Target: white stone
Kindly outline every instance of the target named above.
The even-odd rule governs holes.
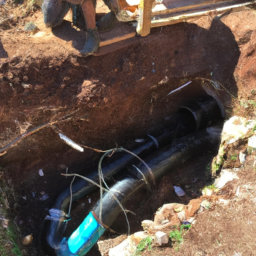
[[[246,134],[253,128],[256,123],[254,122],[256,121],[248,120],[245,118],[236,116],[232,116],[228,121],[226,121],[223,127],[222,134],[222,142],[226,141],[229,144],[233,143]]]
[[[109,252],[109,256],[129,256],[131,255],[129,251],[128,250],[129,244],[129,240],[128,238],[126,239],[120,244],[115,247],[110,249]]]
[[[209,201],[205,200],[203,200],[201,204],[202,207],[208,210],[209,208],[210,210],[211,204]]]
[[[157,241],[160,246],[168,244],[169,239],[166,233],[165,233],[161,231],[157,231],[155,234]]]
[[[153,229],[154,225],[154,222],[150,220],[144,220],[144,222],[143,220],[141,224],[142,226],[144,231],[147,231],[149,229]]]
[[[255,135],[251,137],[248,139],[248,146],[254,148],[256,148],[256,136]]]
[[[212,190],[208,188],[204,188],[202,192],[202,194],[207,196],[211,196],[213,192]]]
[[[144,239],[146,239],[149,235],[149,234],[143,231],[138,231],[140,232],[137,232],[130,236],[130,237],[133,242],[133,243],[138,244]]]
[[[136,247],[140,242],[142,240],[148,237],[149,236],[146,232],[142,231],[138,232],[137,232],[130,236],[121,243],[115,247],[110,249],[109,252],[109,256],[129,256],[134,255],[135,252],[137,247]]]
[[[239,160],[241,164],[244,164],[246,158],[246,154],[245,154],[241,152],[239,154]]]
[[[224,187],[225,186],[227,182],[232,181],[234,179],[238,179],[238,178],[237,174],[230,171],[226,169],[225,169],[221,171],[221,174],[219,178],[215,180],[215,184],[214,182],[215,187],[220,189]]]

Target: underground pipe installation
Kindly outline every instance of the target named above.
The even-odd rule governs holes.
[[[72,194],[70,187],[63,191],[57,198],[49,212],[50,214],[45,221],[46,237],[43,237],[58,256],[81,256],[86,255],[104,232],[107,229],[111,226],[122,209],[123,204],[140,190],[146,187],[150,189],[164,176],[179,166],[182,161],[185,161],[195,156],[198,150],[215,144],[219,142],[219,136],[215,133],[211,133],[209,128],[214,122],[222,119],[220,109],[217,103],[212,97],[182,106],[175,116],[175,122],[169,127],[170,132],[163,134],[132,151],[132,154],[122,153],[120,158],[116,158],[101,168],[103,173],[99,175],[98,170],[93,171],[84,177],[77,179],[72,185]],[[72,221],[70,214],[72,202],[87,195],[99,187],[98,182],[100,178],[105,185],[102,190],[106,191],[103,196],[93,207],[80,225],[72,234],[68,239],[63,236],[69,221]],[[109,188],[107,184],[114,175],[117,182]],[[116,152],[126,151],[121,148]],[[139,156],[143,162],[133,155]]]

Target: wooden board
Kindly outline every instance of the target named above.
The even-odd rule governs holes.
[[[189,1],[185,0],[162,0],[164,1],[160,4],[154,6],[152,12],[153,15],[161,15],[169,13],[178,14],[183,12],[192,11],[199,12],[197,11],[203,10],[217,8],[229,5],[233,5],[240,4],[248,2],[248,0],[193,0]]]
[[[154,13],[152,18],[151,21],[151,27],[156,27],[169,25],[178,23],[183,22],[188,22],[196,18],[201,16],[208,15],[213,12],[217,14],[220,13],[220,14],[231,10],[232,11],[239,10],[244,8],[248,5],[255,4],[256,2],[255,0],[251,1],[245,0],[226,0],[224,1],[215,1],[218,3],[214,3],[207,5],[200,5],[200,7],[194,9],[192,8],[188,10],[183,9],[184,6],[181,7],[181,9],[177,8],[172,10],[167,11],[169,12],[163,11],[159,12],[159,14]],[[210,1],[206,0],[205,2],[209,2]],[[198,4],[200,1],[202,0],[198,0]]]
[[[135,44],[138,43],[138,37],[133,37],[131,38],[111,44],[101,47],[99,49],[95,54],[94,56],[100,56],[114,52],[120,49],[127,48],[125,47],[130,47]]]
[[[151,25],[151,21],[152,5],[153,1],[151,0],[142,0],[140,1],[139,10],[139,15],[140,15],[137,26],[137,33],[142,36],[146,36],[149,34],[150,34]]]
[[[100,47],[115,43],[135,37],[136,33],[136,28],[126,23],[122,22],[118,22],[114,28],[108,31],[104,32],[100,32]]]

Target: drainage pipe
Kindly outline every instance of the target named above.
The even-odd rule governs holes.
[[[107,228],[112,225],[121,209],[118,203],[113,198],[113,194],[120,200],[122,204],[146,184],[143,181],[143,176],[150,180],[148,170],[143,166],[138,167],[143,174],[142,176],[133,166],[130,173],[138,178],[127,178],[121,181],[120,181],[111,188],[110,192],[105,193],[102,202],[102,222],[99,221],[100,209],[99,202],[95,205],[93,209],[74,233],[70,236],[67,241],[65,237],[62,241],[60,248],[57,252],[59,256],[82,256],[87,254],[87,253],[97,241]],[[219,138],[216,134],[211,134],[204,130],[203,130],[177,140],[173,144],[160,149],[146,157],[145,160],[151,169],[156,181],[171,171],[185,161],[202,151],[202,149],[218,142]]]
[[[99,219],[100,213],[100,201],[96,204],[92,210],[77,229],[72,234],[68,239],[64,238],[61,243],[60,248],[56,251],[58,256],[69,256],[80,255],[78,256],[86,255],[87,253],[98,240],[99,238],[109,226],[111,226],[120,212],[120,207],[116,200],[117,199],[122,205],[133,195],[141,188],[144,187],[143,181],[132,177],[128,177],[118,182],[108,191],[110,192],[105,193],[102,202],[102,223]]]
[[[67,222],[51,220],[47,229],[46,239],[51,248],[58,249],[62,240],[65,230],[67,226]],[[106,181],[107,180],[117,173],[134,160],[133,156],[129,154],[122,155],[122,157],[111,162],[109,164],[102,168],[103,175]],[[96,186],[82,179],[78,179],[76,183],[75,181],[72,186],[72,201],[74,201],[85,196],[98,188]],[[67,213],[70,200],[70,189],[68,186],[58,197],[51,209],[56,209],[62,212]],[[155,141],[151,141],[147,143],[134,150],[133,153],[137,155],[147,154],[156,148]],[[165,145],[170,142],[174,135],[173,133],[167,133],[157,138],[158,143],[160,147]],[[94,181],[98,181],[99,179],[97,170],[93,170],[95,171],[91,173],[86,177]]]
[[[157,138],[158,143],[160,148],[170,142],[173,138],[178,136],[184,133],[188,133],[194,130],[199,127],[204,126],[200,124],[202,118],[196,118],[196,116],[193,112],[193,104],[197,106],[196,111],[199,111],[201,116],[209,121],[221,117],[217,110],[218,106],[215,100],[211,98],[209,98],[201,103],[200,102],[201,110],[199,106],[198,108],[198,103],[194,103],[190,106],[186,108],[187,112],[178,112],[176,115],[176,120],[173,126],[176,131],[175,133],[171,133],[165,134]],[[55,249],[59,249],[67,224],[67,223],[62,220],[58,221],[54,220],[50,220],[46,233],[46,239],[51,248]],[[111,162],[106,166],[102,168],[103,174],[106,181],[111,177],[117,173],[134,160],[133,156],[126,154],[120,158]],[[72,185],[72,201],[75,201],[98,188],[87,181],[80,179]],[[58,196],[52,208],[52,209],[56,209],[61,212],[66,213],[69,205],[70,199],[70,189],[68,188]],[[139,155],[146,155],[151,151],[156,148],[154,141],[151,141],[133,151],[134,154]],[[89,174],[87,178],[97,181],[98,179],[98,173],[96,169],[95,171]],[[187,124],[187,114],[189,114],[191,120],[197,124],[192,125],[189,129],[185,128],[190,124]]]

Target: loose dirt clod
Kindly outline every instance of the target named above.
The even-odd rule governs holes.
[[[31,244],[33,240],[33,236],[31,234],[26,236],[22,239],[22,243],[25,245],[30,245]]]

